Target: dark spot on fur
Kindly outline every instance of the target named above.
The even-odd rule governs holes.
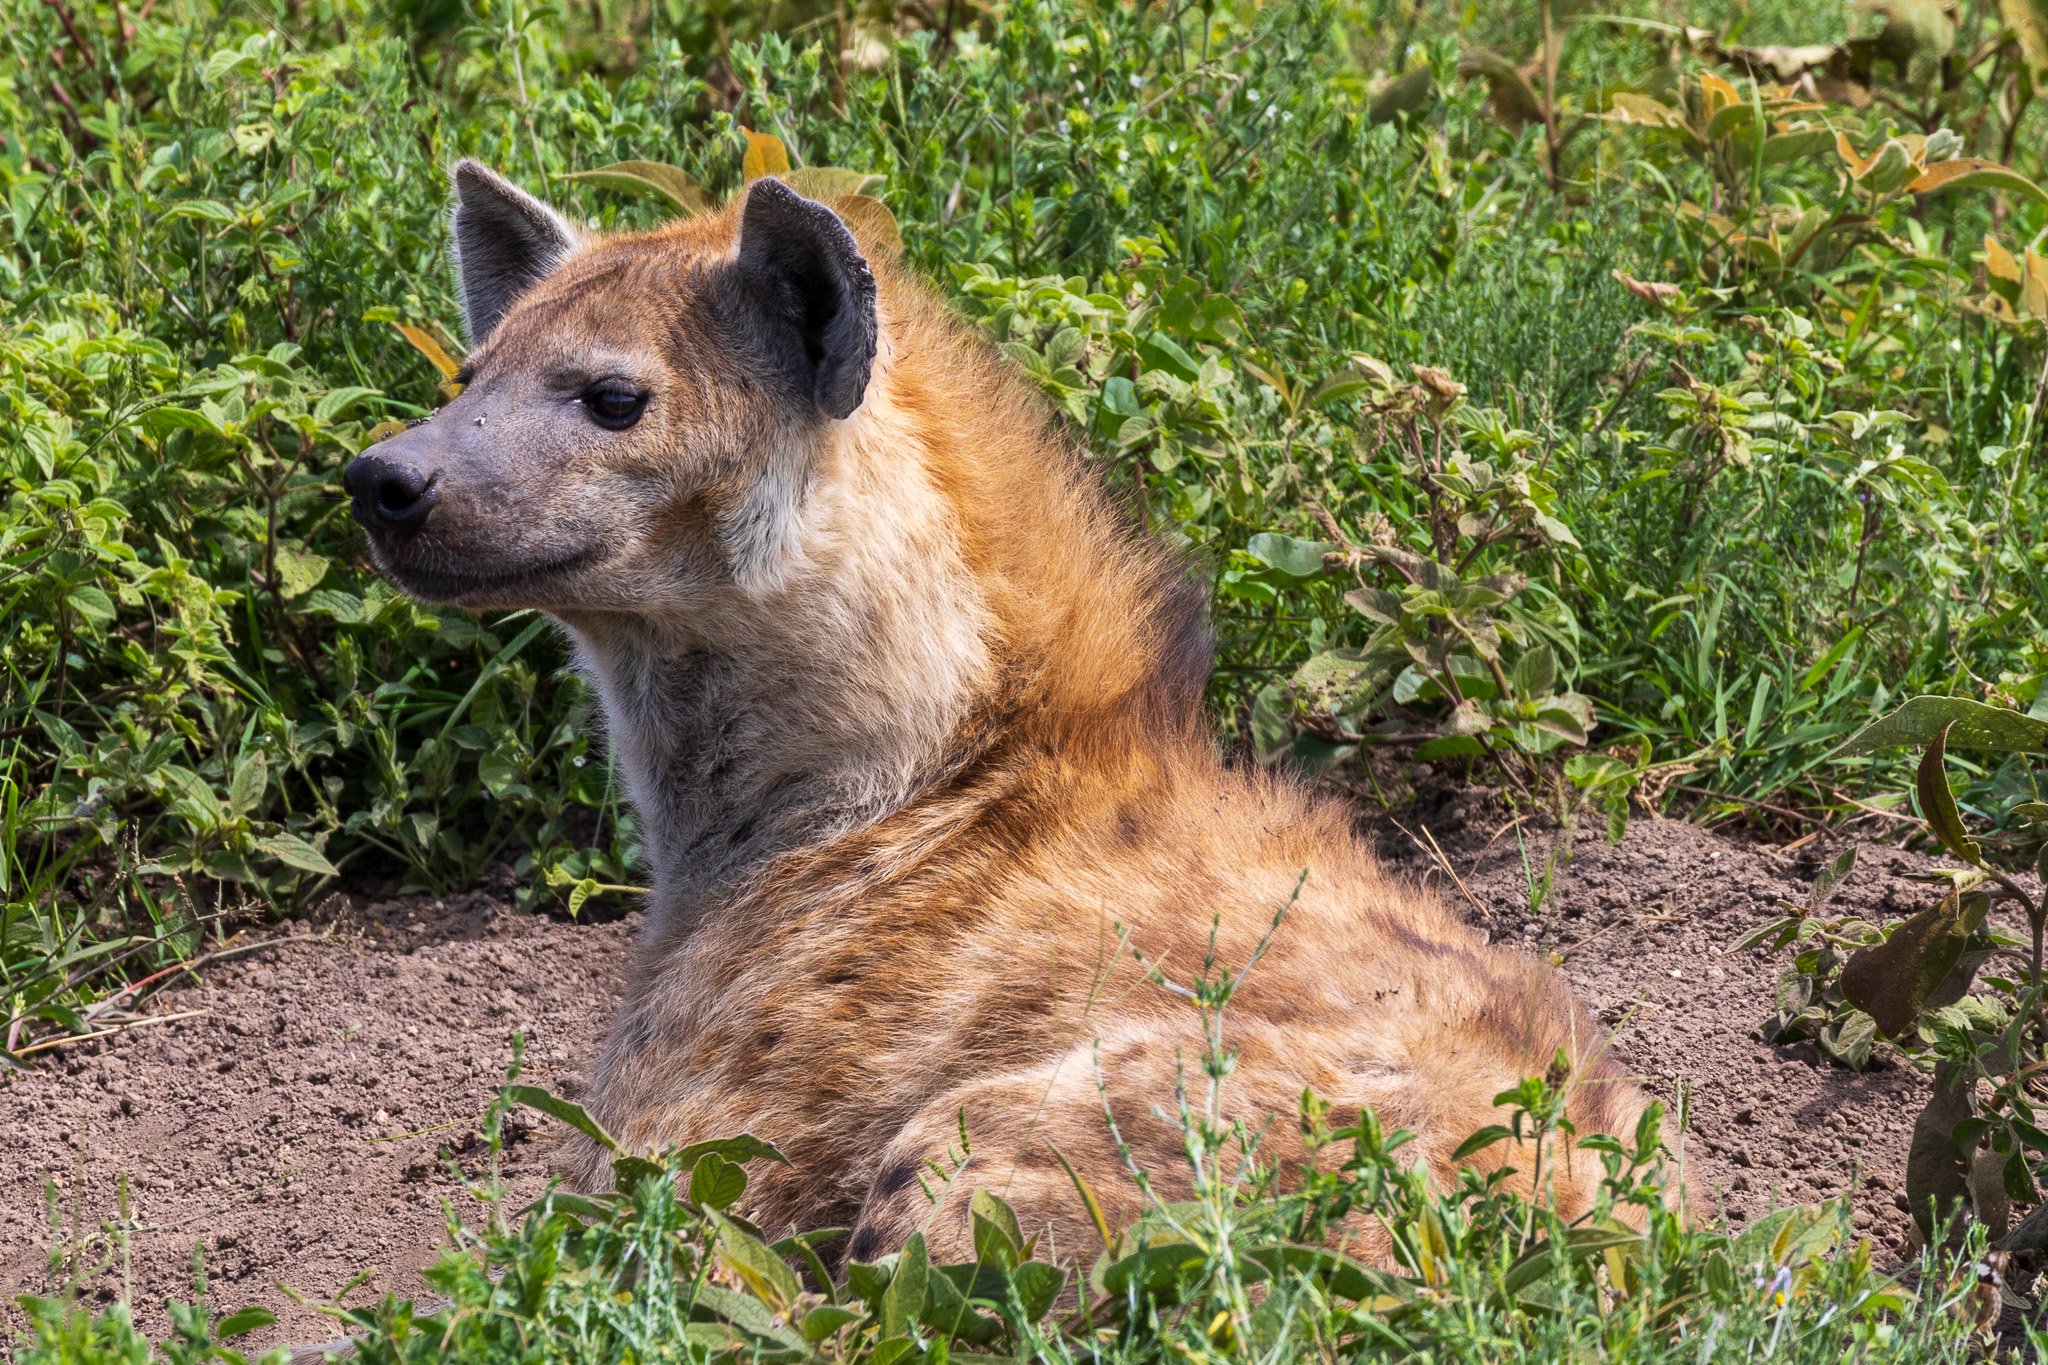
[[[857,1261],[870,1261],[880,1252],[881,1236],[878,1230],[871,1224],[860,1228],[853,1234],[848,1249],[848,1254],[851,1259]]]
[[[1420,935],[1407,925],[1398,921],[1394,921],[1389,925],[1394,935],[1403,945],[1416,952],[1430,958],[1442,957],[1447,951],[1447,945],[1437,940]]]
[[[732,831],[727,841],[729,846],[736,847],[744,843],[751,838],[756,829],[756,819],[750,816]]]
[[[1119,814],[1116,833],[1118,841],[1125,846],[1133,846],[1141,842],[1143,835],[1143,828],[1140,820],[1134,812],[1127,810]]]
[[[767,1031],[758,1036],[757,1043],[758,1048],[764,1052],[773,1051],[779,1044],[781,1036],[779,1032],[773,1031]]]
[[[1192,723],[1199,717],[1202,700],[1213,667],[1214,645],[1207,614],[1208,588],[1195,582],[1182,564],[1166,558],[1154,571],[1158,579],[1153,598],[1155,617],[1161,632],[1147,681],[1141,685],[1141,701],[1162,724]]]
[[[901,1192],[911,1184],[916,1174],[915,1168],[907,1162],[898,1162],[885,1168],[878,1177],[875,1188],[879,1194],[885,1197],[893,1196]]]
[[[822,978],[822,984],[831,987],[843,987],[854,983],[857,979],[857,975],[850,971],[838,971]]]

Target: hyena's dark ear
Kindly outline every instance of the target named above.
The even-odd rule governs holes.
[[[859,407],[868,384],[877,347],[876,283],[851,233],[830,208],[803,197],[782,182],[764,177],[749,189],[742,216],[737,259],[743,280],[770,335],[764,338],[776,363],[832,418],[843,419]]]
[[[487,337],[514,300],[553,270],[578,242],[574,228],[557,212],[475,160],[460,160],[452,171],[457,200],[452,222],[455,252],[470,341],[477,344]]]

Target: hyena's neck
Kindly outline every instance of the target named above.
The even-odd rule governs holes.
[[[780,854],[817,845],[887,817],[972,754],[960,753],[970,717],[985,712],[994,672],[986,606],[961,561],[947,509],[920,479],[856,469],[832,472],[802,494],[805,548],[768,584],[731,592],[707,610],[660,618],[569,622],[581,665],[600,693],[615,761],[636,812],[653,879],[654,934],[686,930],[702,915],[746,888],[749,873]]]

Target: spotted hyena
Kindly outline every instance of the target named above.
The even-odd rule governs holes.
[[[344,477],[381,569],[416,598],[480,609],[538,608],[558,620],[599,697],[616,762],[641,822],[653,885],[644,943],[588,1095],[593,1115],[634,1149],[750,1132],[777,1143],[791,1163],[761,1173],[747,1196],[765,1226],[851,1224],[850,1254],[865,1258],[922,1226],[940,1257],[970,1252],[964,1195],[933,1205],[919,1171],[971,1151],[957,1189],[994,1189],[1061,1255],[1091,1251],[1093,1232],[1060,1158],[1078,1168],[1115,1221],[1142,1211],[1104,1110],[1161,1189],[1187,1179],[1176,1087],[1198,1074],[1204,1039],[1197,1011],[1161,983],[1248,961],[1282,906],[1285,922],[1228,1007],[1229,1109],[1267,1125],[1261,1157],[1284,1165],[1301,1153],[1295,1113],[1304,1090],[1418,1134],[1413,1152],[1448,1181],[1459,1142],[1496,1117],[1495,1094],[1569,1055],[1572,1117],[1580,1132],[1630,1130],[1645,1101],[1605,1057],[1601,1033],[1545,965],[1487,944],[1436,896],[1387,873],[1352,835],[1345,811],[1282,778],[1224,764],[1200,707],[1211,660],[1203,597],[1174,556],[1131,530],[1041,398],[937,298],[822,205],[765,179],[724,210],[644,232],[591,236],[479,164],[456,166],[454,234],[472,349],[452,404],[356,458]],[[1554,1167],[1556,1197],[1574,1213],[1590,1202],[1597,1172],[1583,1160]],[[586,1144],[567,1153],[570,1178],[588,1186],[609,1178],[601,1152]]]

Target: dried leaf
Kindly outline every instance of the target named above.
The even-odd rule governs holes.
[[[1915,194],[1926,194],[1949,188],[1979,188],[1998,189],[2027,195],[2048,203],[2048,192],[2026,177],[1996,162],[1981,158],[1959,157],[1929,165],[1907,184],[1908,190]]]
[[[893,260],[900,256],[903,245],[898,220],[886,204],[865,194],[852,194],[833,200],[830,205],[865,246],[886,260]]]
[[[1923,910],[1897,925],[1885,941],[1853,952],[1841,972],[1840,985],[1844,998],[1870,1015],[1885,1036],[1896,1040],[1909,1034],[1961,958],[1967,938],[1988,908],[1988,896],[1952,892],[1936,905]]]
[[[628,160],[589,170],[565,174],[562,179],[606,188],[657,194],[671,201],[687,215],[703,212],[712,205],[709,196],[691,177],[677,167],[647,160]]]
[[[741,129],[747,140],[747,148],[743,157],[743,178],[748,183],[770,176],[785,176],[792,170],[788,153],[781,139],[773,135],[757,133],[749,129]]]
[[[1707,116],[1711,119],[1717,113],[1724,108],[1742,103],[1741,94],[1732,83],[1712,72],[1702,72],[1700,76],[1700,86]]]
[[[1651,97],[1628,92],[1618,92],[1611,96],[1608,117],[1611,121],[1661,128],[1686,129],[1687,125],[1683,116],[1678,110]]]
[[[1616,269],[1612,274],[1630,293],[1646,302],[1661,306],[1682,294],[1681,286],[1673,283],[1659,282],[1648,282],[1636,279],[1620,269]]]
[[[881,186],[887,177],[840,167],[804,167],[782,173],[779,177],[792,188],[807,197],[825,203],[845,196],[865,195]]]
[[[1984,255],[1986,270],[1991,277],[2017,284],[2023,279],[2020,262],[1995,238],[1987,234],[1984,238]]]
[[[452,384],[460,368],[458,361],[454,359],[435,337],[423,328],[402,322],[393,322],[393,326],[411,345],[430,361],[445,380]]]
[[[1779,81],[1789,82],[1808,71],[1828,66],[1842,50],[1835,44],[1808,44],[1792,46],[1736,46],[1727,52],[1728,59],[1754,76],[1768,75]]]

